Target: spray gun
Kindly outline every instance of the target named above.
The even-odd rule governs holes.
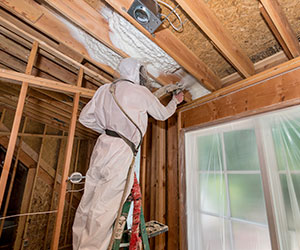
[[[166,94],[173,93],[171,94],[176,95],[178,94],[189,87],[187,83],[184,82],[183,77],[183,79],[175,84],[169,84],[162,87],[157,90],[153,93],[157,98],[159,98]]]

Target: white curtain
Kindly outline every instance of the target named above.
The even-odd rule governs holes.
[[[185,138],[186,157],[187,209],[188,241],[189,249],[204,250],[271,250],[268,224],[260,169],[264,166],[267,170],[268,185],[271,193],[277,232],[278,242],[281,250],[300,250],[300,214],[299,210],[300,192],[300,107],[294,107],[288,109],[257,116],[212,127],[186,133]],[[258,152],[259,148],[264,152]]]

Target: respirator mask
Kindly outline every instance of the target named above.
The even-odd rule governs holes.
[[[144,66],[142,66],[144,65],[140,66],[139,71],[139,76],[140,82],[139,82],[141,86],[149,87],[149,81],[148,77],[147,72]]]

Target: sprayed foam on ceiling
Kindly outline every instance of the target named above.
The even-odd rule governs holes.
[[[105,64],[109,66],[114,69],[116,69],[119,64],[122,57],[120,56],[109,48],[96,39],[80,28],[68,20],[61,16],[57,14],[56,13],[56,17],[63,23],[64,23],[69,30],[71,35],[78,41],[82,44],[83,44],[88,53],[91,58],[100,63]]]
[[[131,57],[136,58],[146,65],[147,69],[153,76],[158,77],[161,73],[170,74],[183,71],[178,63],[158,46],[120,15],[110,8],[105,7],[101,9],[101,15],[108,21],[110,29],[110,38],[113,45],[123,51]],[[70,32],[70,34],[86,48],[87,52],[91,58],[100,63],[105,64],[116,70],[122,57],[79,27],[63,17],[57,14],[57,18],[66,25]],[[189,84],[189,87],[193,100],[210,92],[203,87],[194,77],[190,76],[188,79],[194,84]],[[153,87],[161,87],[153,81],[152,83]]]
[[[147,69],[153,76],[158,77],[161,73],[170,74],[176,72],[180,67],[176,61],[167,54],[158,46],[154,43],[125,19],[120,15],[111,9],[106,7],[101,9],[101,14],[105,17],[109,24],[110,30],[110,38],[113,44],[118,48],[122,50],[130,56],[136,58],[140,60],[147,65]],[[200,97],[209,93],[211,93],[200,85],[198,81],[192,76],[188,75],[188,79],[194,84],[190,84],[190,90],[193,99]]]
[[[101,9],[101,13],[104,17],[108,21],[110,29],[110,38],[113,44],[118,48],[126,52],[129,56],[134,57],[140,60],[145,64],[146,64],[149,71],[153,76],[157,77],[163,72],[169,74],[173,73],[175,71],[180,67],[176,61],[167,54],[158,46],[120,15],[111,9],[106,7]]]

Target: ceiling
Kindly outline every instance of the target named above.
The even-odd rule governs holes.
[[[126,13],[133,1],[129,0],[29,0],[0,0],[1,11],[0,26],[0,39],[1,67],[24,73],[32,41],[37,38],[74,61],[66,62],[57,57],[58,53],[54,55],[43,50],[35,67],[35,75],[49,79],[53,79],[75,85],[79,64],[90,72],[85,74],[83,86],[93,90],[119,76],[116,68],[123,57],[136,57],[146,64],[152,78],[154,88],[179,81],[183,78],[189,85],[186,102],[200,97],[284,62],[300,55],[300,48],[298,40],[300,36],[300,1],[292,0],[164,0],[169,5],[175,8],[183,23],[183,31],[177,32],[166,22],[152,35]],[[68,103],[72,98],[61,95],[54,100]],[[178,27],[179,21],[172,13],[169,18]],[[163,14],[169,14],[170,10],[161,4]],[[81,108],[88,99],[82,99]]]

